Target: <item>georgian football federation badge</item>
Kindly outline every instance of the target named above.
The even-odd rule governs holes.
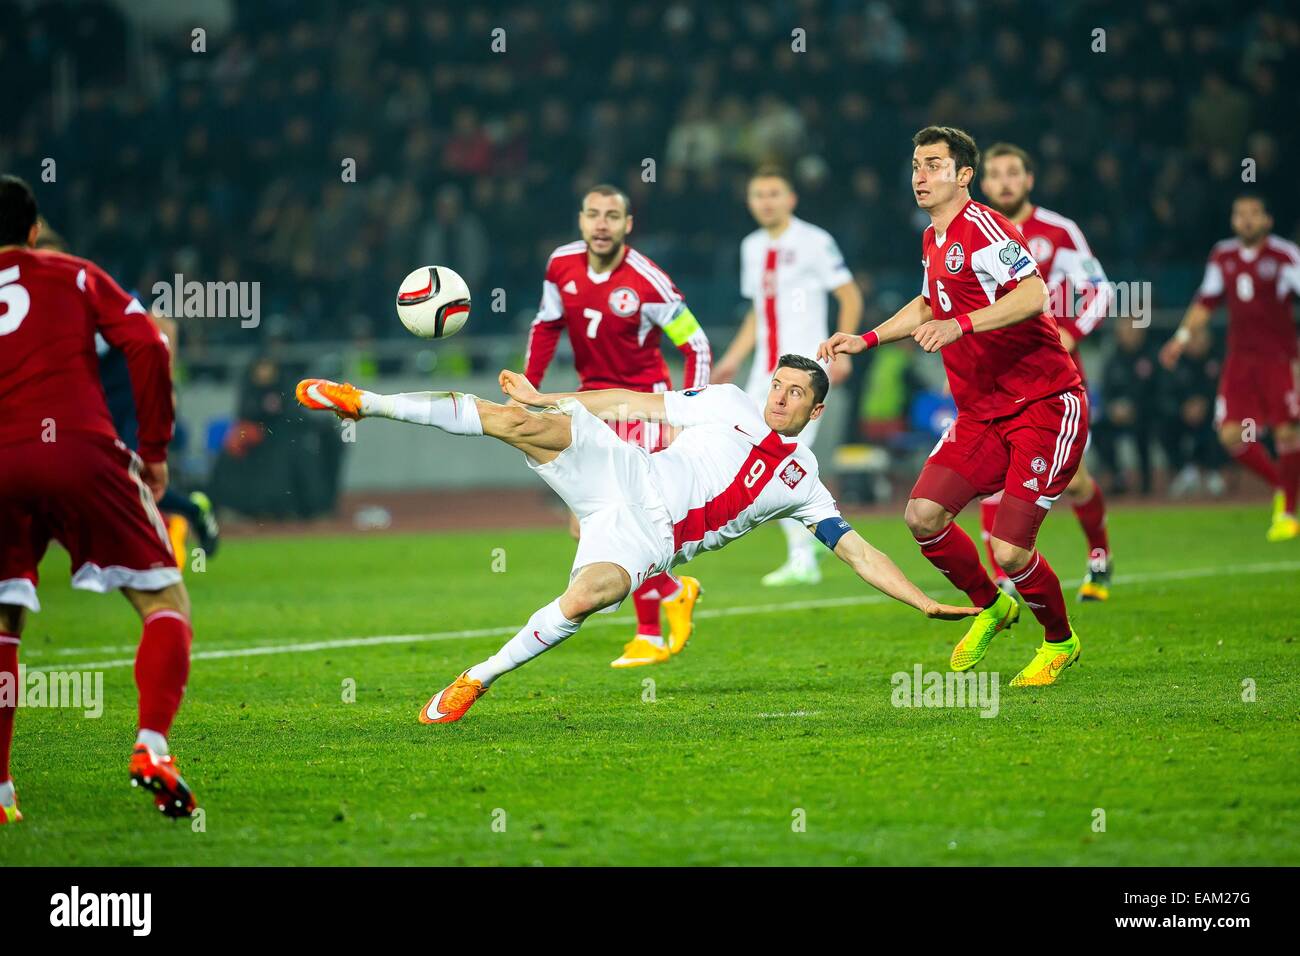
[[[951,274],[956,274],[960,272],[965,263],[965,252],[960,242],[954,242],[945,255],[945,266]]]
[[[1277,264],[1275,260],[1271,259],[1262,259],[1257,268],[1260,278],[1269,281],[1275,278],[1277,271]]]
[[[1035,473],[1040,475],[1046,472],[1047,468],[1047,464],[1044,458],[1040,456],[1036,456],[1031,460],[1030,467]]]
[[[608,303],[612,313],[622,317],[627,317],[636,313],[640,306],[640,299],[636,292],[631,288],[624,286],[612,291],[609,296]]]

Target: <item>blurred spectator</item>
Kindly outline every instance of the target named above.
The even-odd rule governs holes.
[[[1126,440],[1132,444],[1138,462],[1139,488],[1144,496],[1152,491],[1152,448],[1158,425],[1157,366],[1154,347],[1148,340],[1146,329],[1137,327],[1130,319],[1115,322],[1115,349],[1105,364],[1098,411],[1094,414],[1092,426],[1094,445],[1101,463],[1098,475],[1109,482],[1110,492],[1122,494],[1128,492],[1128,480],[1119,463],[1118,451],[1120,443]]]
[[[1214,426],[1215,399],[1222,362],[1212,354],[1212,339],[1207,330],[1199,330],[1190,340],[1176,367],[1170,372],[1161,371],[1158,383],[1160,395],[1161,441],[1171,475],[1170,493],[1177,498],[1203,489],[1216,496],[1224,491],[1224,481],[1220,471],[1227,461]]]

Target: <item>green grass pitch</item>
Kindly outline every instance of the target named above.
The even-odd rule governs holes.
[[[105,661],[105,708],[98,720],[68,709],[20,709],[13,771],[27,821],[0,831],[0,864],[298,864],[1012,864],[1300,864],[1300,612],[1300,544],[1265,545],[1266,507],[1117,510],[1110,520],[1120,576],[1109,605],[1074,606],[1084,655],[1055,688],[1024,692],[1006,686],[1042,637],[1031,615],[995,642],[982,667],[1001,674],[998,715],[983,719],[977,709],[893,707],[891,675],[917,666],[942,672],[962,626],[925,620],[907,608],[882,602],[832,558],[819,588],[766,590],[756,580],[781,557],[781,532],[769,527],[690,567],[707,589],[695,638],[670,664],[617,672],[607,666],[631,631],[630,608],[597,617],[569,642],[501,680],[459,725],[418,725],[418,707],[463,668],[485,657],[563,586],[573,549],[562,526],[546,531],[232,540],[203,574],[187,574],[195,604],[196,662],[171,742],[205,812],[202,829],[164,819],[125,780],[136,706],[130,660],[139,627],[124,600],[70,592],[65,554],[56,551],[43,567],[44,612],[31,618],[22,649],[27,666],[66,669]],[[858,520],[855,525],[935,595],[954,596],[913,545],[900,518]],[[1077,584],[1084,544],[1067,507],[1046,521],[1041,546],[1063,577]],[[390,640],[268,654],[298,644],[382,637]]]

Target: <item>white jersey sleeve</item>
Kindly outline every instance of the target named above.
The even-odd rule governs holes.
[[[974,252],[971,257],[972,268],[978,276],[988,276],[999,286],[1003,286],[1037,272],[1038,266],[1029,250],[1021,246],[1020,242],[1011,237],[998,237],[987,245]]]
[[[808,526],[817,526],[822,520],[840,518],[840,512],[833,497],[819,478],[808,483],[808,489],[804,499],[789,516]]]
[[[563,318],[564,313],[562,300],[560,292],[555,283],[546,278],[543,283],[542,297],[534,322],[544,322],[553,321]]]
[[[1225,288],[1223,273],[1219,265],[1214,259],[1210,259],[1207,263],[1202,282],[1198,291],[1198,295],[1203,298],[1210,299],[1223,295]]]
[[[743,390],[733,384],[716,384],[680,391],[664,392],[665,417],[672,426],[682,428],[708,424],[732,425],[754,429],[762,429],[767,427],[753,401]]]
[[[825,290],[831,291],[852,281],[853,277],[835,240],[829,233],[820,232],[815,243],[817,254],[815,260],[815,271],[819,281]]]

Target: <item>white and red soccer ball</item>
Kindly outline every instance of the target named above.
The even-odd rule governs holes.
[[[466,283],[456,272],[444,266],[425,266],[412,271],[400,284],[396,299],[397,314],[404,326],[414,335],[424,338],[443,338],[454,334],[462,328],[469,317],[470,307],[470,293]]]

